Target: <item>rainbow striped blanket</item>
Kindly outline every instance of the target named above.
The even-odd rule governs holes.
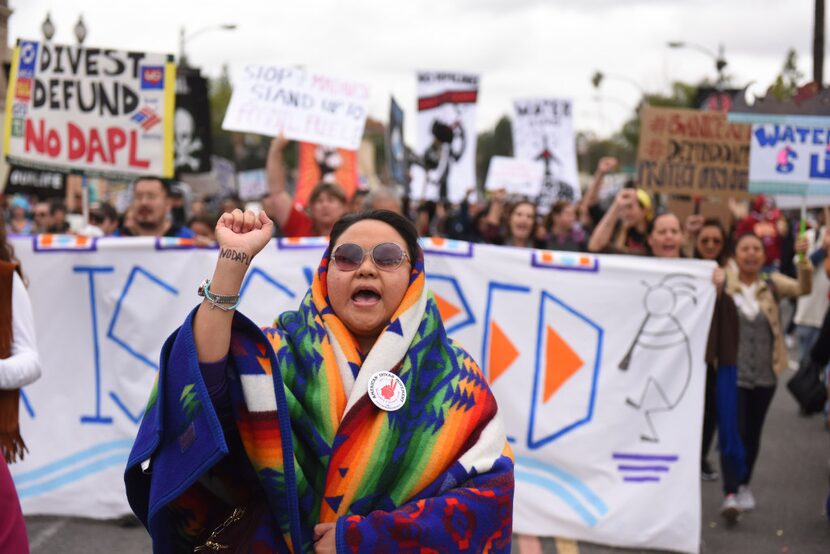
[[[203,381],[192,337],[192,312],[181,328],[170,337],[162,350],[161,369],[127,465],[125,477],[130,505],[152,535],[155,552],[192,551],[194,543],[203,541],[212,521],[222,521],[236,503],[252,503],[252,490],[262,491],[266,509],[252,513],[249,552],[313,552],[313,526],[320,522],[336,522],[337,552],[510,552],[512,527],[513,463],[494,397],[474,360],[447,336],[434,300],[426,288],[422,259],[416,262],[404,300],[365,359],[352,336],[332,310],[326,289],[326,255],[299,310],[282,314],[271,328],[261,330],[238,312],[234,320],[228,370],[235,426],[223,428]],[[400,410],[388,412],[377,408],[367,393],[369,378],[380,370],[395,373],[406,387],[406,401]]]

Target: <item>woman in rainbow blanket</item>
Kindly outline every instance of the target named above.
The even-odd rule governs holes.
[[[413,224],[401,216],[382,210],[347,216],[336,223],[311,287],[297,310],[280,314],[272,328],[261,330],[236,310],[239,290],[250,262],[272,237],[272,223],[265,215],[237,210],[224,214],[216,226],[220,252],[214,275],[199,288],[205,299],[163,346],[158,379],[131,454],[125,476],[130,505],[151,534],[155,552],[432,552],[510,552],[512,527],[513,463],[495,400],[474,360],[447,336],[434,300],[425,285],[424,261]]]

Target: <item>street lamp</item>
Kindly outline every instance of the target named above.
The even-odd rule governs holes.
[[[212,25],[198,30],[187,35],[184,26],[180,27],[179,48],[179,64],[182,68],[188,66],[185,48],[187,41],[191,40],[197,36],[213,30],[221,30],[230,31],[235,30],[238,26],[235,24],[221,24],[217,25]]]
[[[671,41],[667,43],[669,47],[674,49],[685,48],[696,50],[705,54],[714,60],[717,73],[717,80],[716,84],[717,96],[717,110],[721,112],[724,107],[723,98],[724,84],[725,86],[724,70],[727,65],[724,55],[724,47],[722,43],[718,45],[718,51],[717,55],[709,49],[703,46],[694,43],[690,43],[682,41]]]
[[[79,15],[79,18],[74,28],[74,33],[79,45],[82,45],[88,33],[87,29],[84,23],[81,15]]]
[[[724,44],[719,44],[718,49],[718,53],[716,54],[706,47],[694,43],[690,43],[683,41],[671,41],[667,43],[669,47],[674,49],[687,48],[699,51],[705,54],[714,60],[717,73],[718,74],[717,87],[720,92],[723,89],[724,79],[723,71],[727,65],[724,55]]]
[[[647,94],[639,83],[632,78],[617,74],[611,73],[605,73],[597,69],[592,76],[591,81],[594,88],[598,89],[604,79],[608,78],[615,80],[624,82],[634,87],[644,96]]]
[[[55,27],[51,20],[50,14],[48,11],[46,17],[41,26],[41,30],[44,37],[46,41],[50,41],[55,33]]]

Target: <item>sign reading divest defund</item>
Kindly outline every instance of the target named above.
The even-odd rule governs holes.
[[[7,100],[4,152],[10,159],[20,164],[74,169],[105,174],[132,176],[146,174],[173,176],[173,119],[175,80],[175,67],[168,55],[60,45],[22,40],[14,50]]]
[[[659,193],[710,196],[742,197],[748,195],[750,140],[751,126],[741,124],[730,124],[725,113],[684,109],[646,107],[641,114],[641,130],[637,161],[637,178],[640,187]]]

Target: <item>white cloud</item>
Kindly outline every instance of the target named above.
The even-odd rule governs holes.
[[[606,0],[553,1],[549,0],[305,0],[301,2],[245,0],[232,3],[218,0],[147,0],[141,3],[106,0],[12,0],[9,37],[40,37],[40,24],[48,10],[57,29],[56,42],[74,42],[72,27],[82,12],[89,30],[88,44],[138,50],[177,52],[179,29],[184,25],[189,33],[214,24],[236,22],[240,28],[232,32],[211,31],[189,40],[187,50],[191,62],[215,76],[226,62],[232,69],[250,61],[299,64],[365,80],[372,85],[371,114],[386,120],[389,95],[393,93],[412,119],[415,102],[415,71],[422,69],[455,69],[483,75],[479,109],[479,128],[490,127],[502,114],[510,114],[515,97],[560,96],[574,98],[577,126],[604,133],[617,128],[629,115],[640,94],[634,86],[613,78],[614,73],[635,81],[648,91],[667,91],[671,80],[695,81],[715,75],[713,61],[697,51],[668,49],[668,40],[685,40],[714,50],[723,42],[735,84],[757,81],[763,88],[773,80],[789,47],[796,47],[805,74],[811,66],[813,0]],[[604,100],[598,102],[589,78],[596,69],[609,75],[599,91]],[[407,126],[410,139],[414,125]]]

